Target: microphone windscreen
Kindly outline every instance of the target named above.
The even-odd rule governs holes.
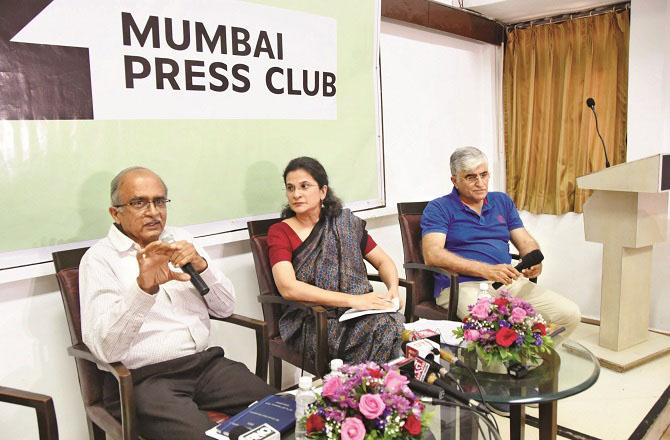
[[[589,108],[593,108],[595,105],[595,100],[591,97],[590,97],[586,100],[586,104]]]
[[[161,241],[167,244],[171,244],[176,242],[176,241],[173,235],[170,233],[164,231],[159,237]]]
[[[522,270],[536,265],[543,261],[544,257],[542,253],[539,249],[536,249],[523,256],[522,260],[516,267],[517,270]]]

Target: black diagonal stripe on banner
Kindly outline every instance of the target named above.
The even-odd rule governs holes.
[[[17,1],[13,0],[0,0],[0,120],[42,120],[93,119],[90,66],[88,49],[84,48],[43,45],[9,42],[12,38],[47,6],[52,1],[46,0]]]

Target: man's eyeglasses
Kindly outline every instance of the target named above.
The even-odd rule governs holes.
[[[480,178],[482,181],[486,181],[489,179],[490,175],[488,171],[484,171],[484,172],[477,174],[474,173],[463,176],[463,178],[466,182],[470,184],[475,184]]]
[[[318,185],[307,182],[302,182],[297,185],[297,187],[291,184],[286,184],[285,189],[286,193],[291,194],[295,192],[295,191],[299,189],[300,191],[304,192],[308,190],[313,187],[317,187]]]
[[[138,211],[146,209],[150,204],[153,204],[155,208],[160,210],[165,209],[167,205],[171,200],[166,198],[158,198],[151,200],[145,199],[143,198],[131,199],[127,204],[113,205],[113,207],[118,208],[128,206]]]

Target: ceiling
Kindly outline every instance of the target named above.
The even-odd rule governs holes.
[[[559,15],[572,12],[587,10],[606,5],[611,4],[621,3],[622,0],[462,0],[463,7],[478,12],[487,17],[501,22],[507,24],[512,24],[530,20]],[[451,6],[458,7],[460,2],[457,0],[432,0],[438,3],[442,3]]]

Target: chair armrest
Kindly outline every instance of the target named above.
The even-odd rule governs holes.
[[[35,408],[38,425],[40,440],[58,440],[58,430],[53,401],[50,396],[12,388],[0,386],[0,401],[23,406]]]
[[[459,296],[459,288],[458,279],[459,275],[451,272],[439,267],[430,266],[420,263],[404,263],[404,269],[412,269],[428,271],[450,277],[450,294],[448,314],[448,320],[457,321],[457,308]],[[418,303],[418,298],[414,298]]]
[[[230,316],[223,318],[218,317],[210,315],[210,319],[224,322],[228,322],[233,324],[242,326],[257,331],[262,330],[266,325],[265,321],[264,321],[238,314],[231,314]]]
[[[287,306],[292,306],[310,312],[313,316],[315,320],[316,339],[317,349],[315,360],[316,377],[322,377],[327,372],[328,364],[328,340],[326,308],[321,305],[303,302],[287,300],[279,295],[270,294],[269,292],[262,292],[256,299],[262,304],[273,304]]]
[[[322,313],[326,311],[324,307],[320,305],[303,302],[287,300],[280,296],[269,294],[265,294],[263,293],[257,297],[258,302],[262,304],[275,304],[287,306],[293,306],[301,309],[307,311],[314,313]]]
[[[269,351],[269,332],[266,322],[260,320],[237,314],[232,314],[225,318],[221,318],[209,315],[211,319],[218,321],[226,322],[245,327],[255,331],[257,352],[255,374],[264,381],[267,381],[267,374]]]
[[[399,286],[410,289],[413,288],[414,284],[412,281],[407,280],[403,278],[399,278]],[[378,282],[383,282],[383,281],[379,275],[377,274],[368,273],[367,276],[368,280]]]
[[[415,269],[427,271],[439,274],[450,277],[456,277],[460,276],[456,273],[453,273],[445,269],[439,267],[426,265],[422,263],[406,263],[402,266],[406,269]]]
[[[121,362],[108,363],[101,360],[94,355],[85,344],[81,343],[72,346],[68,348],[68,353],[75,358],[82,359],[96,364],[101,369],[109,372],[115,377],[119,384],[119,396],[121,411],[123,440],[130,439],[134,440],[138,438],[135,420],[134,393],[133,384],[130,370]]]

